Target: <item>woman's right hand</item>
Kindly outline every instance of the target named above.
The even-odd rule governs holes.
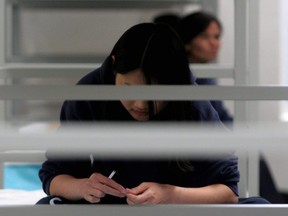
[[[101,198],[102,198],[107,194],[118,197],[122,198],[126,196],[126,191],[124,187],[113,180],[99,173],[94,173],[87,179],[82,179],[82,183],[80,187],[80,190],[83,198],[87,201],[91,203],[96,203],[100,202]]]

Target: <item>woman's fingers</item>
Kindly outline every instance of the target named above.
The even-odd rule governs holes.
[[[118,197],[122,197],[121,198],[126,196],[126,192],[124,188],[121,185],[120,189],[119,187],[115,187],[115,185],[113,184],[99,184],[99,191],[100,189],[103,193]]]
[[[116,182],[114,180],[102,175],[103,174],[97,173],[93,173],[90,178],[90,182],[93,188],[97,189],[95,190],[100,190],[102,193],[111,195],[119,197],[125,197],[126,193],[126,191],[124,187]]]
[[[139,204],[143,205],[144,204],[148,204],[149,202],[148,203],[149,199],[149,195],[148,197],[147,194],[144,193],[139,195],[127,194],[127,203],[131,205],[135,205]]]
[[[91,203],[99,203],[101,199],[101,198],[93,196],[94,195],[85,195],[84,198],[85,200]]]

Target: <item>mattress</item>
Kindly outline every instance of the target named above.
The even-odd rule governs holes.
[[[42,189],[40,190],[35,190],[29,191],[25,190],[9,189],[0,189],[0,206],[15,205],[34,205],[37,201],[46,196],[46,195]]]

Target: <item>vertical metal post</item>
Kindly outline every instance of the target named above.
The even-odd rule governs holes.
[[[5,8],[6,0],[2,0],[1,2],[0,0],[0,67],[3,67],[5,62]],[[1,125],[3,121],[5,116],[5,106],[4,101],[1,101],[0,99],[0,123]],[[3,173],[3,164],[4,163],[0,162],[0,188],[3,188],[3,178],[4,180]],[[0,79],[0,85],[4,84],[4,80]]]
[[[0,67],[3,67],[5,63],[5,52],[6,48],[5,43],[5,9],[6,1],[0,1]],[[5,118],[5,113],[4,108],[5,106],[4,101],[0,101],[0,122],[2,122]],[[4,80],[2,79],[0,79],[0,85],[4,84]]]
[[[240,0],[242,1],[234,0],[235,26],[235,52],[234,70],[235,72],[234,77],[235,85],[242,85],[246,84],[246,80],[248,64],[248,40],[247,36],[248,36],[247,30],[248,16],[248,4],[247,0]],[[239,169],[241,177],[240,179],[239,188],[240,197],[249,197],[248,178],[248,152],[239,152]],[[235,124],[248,120],[246,118],[246,102],[239,101],[235,101],[235,116],[234,114]]]
[[[12,49],[15,45],[13,38],[19,36],[11,29],[15,28],[14,25],[14,21],[13,16],[15,15],[14,13],[14,9],[13,9],[15,2],[8,0],[4,0],[5,4],[3,7],[3,11],[2,15],[4,20],[3,27],[3,39],[4,43],[3,50],[3,65],[5,69],[5,67],[9,61],[9,57],[11,60],[12,54]],[[6,123],[11,119],[12,113],[12,105],[13,101],[11,100],[6,100],[4,101],[0,101],[3,105],[1,106],[3,107],[2,116],[1,120]],[[7,85],[11,85],[13,80],[11,79],[13,78],[6,77],[3,81],[2,85],[3,84]]]
[[[255,85],[259,84],[260,76],[260,0],[249,0],[248,16],[249,14],[248,21],[249,25],[248,26],[248,31],[249,47],[248,45],[249,52],[249,56],[248,65],[249,65],[246,84]],[[260,174],[259,170],[260,162],[260,156],[261,152],[257,151],[249,151],[249,158],[248,175],[251,178],[248,178],[249,192],[251,196],[259,195]],[[259,115],[260,106],[258,101],[254,101],[253,104],[247,104],[247,111],[246,115],[250,122],[252,121],[255,122],[259,121]],[[253,143],[250,144],[253,145]]]
[[[250,0],[249,2],[248,15],[249,15],[248,22],[249,23],[248,28],[248,35],[249,43],[248,45],[249,57],[248,61],[249,69],[247,76],[246,84],[252,85],[256,85],[259,84],[260,76],[260,0]],[[254,100],[253,105],[247,106],[247,111],[246,115],[250,122],[251,121],[259,121],[259,102]]]
[[[0,66],[4,66],[3,65],[5,61],[5,30],[5,5],[6,1],[4,0],[5,1],[0,1]]]
[[[258,0],[240,0],[242,1],[235,0],[235,66],[235,85],[246,85],[252,83],[251,76],[255,82],[257,74],[259,70],[259,49],[258,45],[259,39],[259,4]],[[240,195],[245,196],[259,195],[259,153],[255,152],[242,152],[239,161],[239,167],[241,175],[241,179],[239,187],[241,191],[240,190]],[[243,124],[256,119],[251,117],[255,114],[255,108],[244,101],[235,101],[235,122]]]

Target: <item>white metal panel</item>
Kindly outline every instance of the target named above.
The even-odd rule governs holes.
[[[5,7],[6,3],[5,0],[1,0],[3,1],[0,1],[0,50],[3,50],[1,51],[0,52],[0,67],[4,67],[3,66],[5,62],[5,52],[6,48],[5,37],[5,33],[6,31],[5,26],[6,16],[5,18],[6,12]],[[0,101],[0,120],[3,120],[5,117],[5,103],[4,101]],[[0,85],[4,84],[5,82],[5,80],[0,80]]]
[[[0,47],[2,51],[0,53],[0,66],[2,66],[4,64],[5,60],[5,29],[5,19],[6,21],[5,13],[6,15],[5,6],[5,1],[2,0],[0,3]]]
[[[4,66],[0,67],[0,79],[14,79],[37,78],[67,78],[65,79],[74,78],[79,78],[83,76],[89,72],[101,66],[102,65],[98,63],[92,64],[75,64],[71,63],[67,64],[60,63],[56,64],[48,63],[44,64],[22,63],[11,63]],[[190,67],[194,75],[195,75],[199,78],[229,78],[234,79],[234,67],[230,65],[208,64],[191,64]]]
[[[282,86],[210,86],[172,85],[153,85],[149,86],[145,85],[141,86],[125,86],[103,85],[87,85],[53,86],[39,86],[35,85],[33,86],[15,85],[11,86],[5,85],[7,86],[0,86],[0,100],[35,100],[39,99],[50,100],[56,100],[58,99],[63,100],[67,99],[74,100],[117,100],[122,99],[131,100],[135,99],[156,100],[177,100],[175,101],[184,100],[213,100],[217,99],[224,100],[238,100],[242,101],[253,100],[288,100],[288,87]]]
[[[51,132],[31,133],[19,133],[17,127],[5,129],[1,128],[0,136],[2,141],[5,145],[0,145],[0,153],[9,153],[6,157],[12,156],[18,161],[20,156],[19,151],[23,151],[24,156],[26,151],[34,153],[51,150],[65,154],[75,153],[81,154],[86,152],[95,151],[95,155],[102,157],[114,155],[132,157],[134,155],[146,157],[161,157],[166,158],[172,155],[179,156],[190,156],[194,157],[200,154],[205,154],[213,156],[217,153],[221,153],[229,151],[260,151],[263,149],[280,154],[285,154],[288,150],[287,139],[288,141],[288,124],[255,124],[253,123],[237,124],[237,129],[225,130],[212,124],[202,125],[187,123],[172,122],[168,123],[154,122],[100,122],[96,123],[75,125]]]
[[[67,215],[71,216],[86,215],[90,215],[109,216],[113,215],[122,216],[145,216],[149,215],[158,216],[185,216],[189,215],[206,216],[221,216],[225,215],[234,216],[241,216],[245,215],[254,216],[280,216],[287,215],[288,207],[287,205],[171,205],[149,206],[138,206],[116,205],[102,206],[104,205],[63,205],[53,206],[42,205],[38,206],[26,206],[0,207],[0,215],[11,216],[29,216],[34,215],[49,216],[53,215],[58,216]]]

